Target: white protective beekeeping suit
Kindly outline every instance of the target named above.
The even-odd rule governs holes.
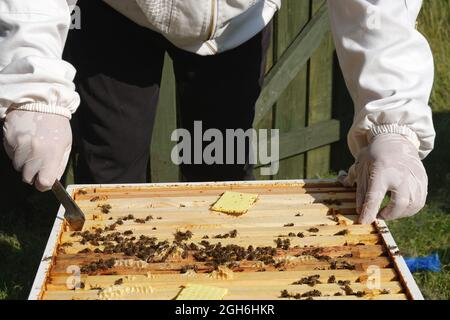
[[[428,43],[415,27],[422,0],[328,0],[333,33],[340,62],[348,87],[355,104],[354,122],[348,137],[350,150],[357,159],[356,165],[342,181],[347,184],[358,183],[358,210],[373,219],[380,196],[386,190],[393,192],[393,205],[384,212],[384,217],[406,216],[416,212],[423,203],[426,195],[426,176],[419,158],[424,158],[432,149],[435,134],[428,102],[433,80],[433,60]],[[4,118],[5,146],[16,168],[23,171],[24,181],[35,184],[41,190],[47,190],[65,166],[71,143],[69,119],[79,104],[79,96],[75,91],[73,81],[76,70],[61,59],[63,49],[70,24],[70,14],[76,0],[0,0],[0,117]],[[178,47],[204,55],[212,54],[238,46],[260,31],[270,20],[280,4],[281,0],[106,0],[108,4],[134,21],[160,32]],[[385,178],[392,175],[408,175],[408,179],[395,179],[403,184],[416,185],[413,189],[400,189],[398,183]],[[392,161],[393,167],[378,164]],[[388,153],[392,156],[386,160],[380,155]],[[414,180],[405,172],[413,172]],[[374,181],[373,176],[384,178]],[[382,147],[389,146],[389,153]]]
[[[396,132],[407,136],[419,148],[422,159],[432,150],[435,133],[433,129],[431,111],[428,104],[434,77],[434,69],[432,53],[426,39],[415,28],[422,1],[412,0],[329,0],[330,15],[335,42],[341,67],[348,87],[355,104],[355,114],[354,123],[349,135],[349,146],[355,157],[361,148],[367,145],[367,135],[371,136],[386,132]]]
[[[431,109],[428,105],[434,77],[434,68],[431,50],[426,40],[416,29],[416,21],[422,4],[422,0],[328,0],[330,16],[337,51],[345,79],[355,105],[355,112],[353,124],[348,135],[349,147],[356,159],[355,165],[351,168],[348,175],[341,175],[340,180],[346,185],[357,184],[357,210],[360,214],[360,222],[369,223],[375,219],[386,192],[391,191],[391,200],[388,206],[379,213],[382,218],[391,219],[410,216],[418,212],[425,204],[427,192],[427,176],[421,160],[433,149],[435,134],[433,126]]]

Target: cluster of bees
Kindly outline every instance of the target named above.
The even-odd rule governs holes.
[[[255,248],[251,245],[244,247],[233,244],[224,245],[220,243],[213,244],[204,239],[198,245],[192,242],[188,245],[187,241],[191,239],[194,234],[190,231],[177,231],[174,235],[174,239],[172,245],[168,240],[160,241],[155,237],[141,235],[138,239],[131,231],[104,233],[111,230],[110,226],[103,229],[98,227],[94,232],[86,231],[72,233],[72,236],[81,236],[81,244],[89,244],[96,247],[102,245],[104,249],[96,248],[92,250],[87,247],[78,253],[88,253],[119,254],[140,259],[149,263],[156,262],[165,262],[176,251],[181,252],[181,258],[186,259],[191,255],[196,262],[204,262],[209,266],[216,267],[222,265],[237,267],[240,261],[259,261],[267,265],[272,265],[276,268],[282,267],[273,259],[277,254],[277,248],[286,251],[290,249],[291,243],[289,238],[279,238],[275,240],[276,247],[267,246]],[[303,251],[301,255],[308,255],[316,258],[321,261],[326,261],[330,263],[330,269],[343,269],[354,270],[356,266],[344,261],[338,261],[322,253],[323,248],[313,248],[309,250]],[[214,236],[217,239],[237,237],[237,230],[233,230],[228,233]],[[94,271],[91,264],[87,269],[88,273],[106,269],[104,264],[100,264]],[[132,215],[120,219],[115,223],[120,225],[122,221],[135,219]],[[195,267],[187,266],[182,270],[182,274],[191,269],[196,271]],[[295,235],[302,238],[302,233]],[[351,254],[344,256],[351,258]],[[152,219],[150,215],[147,221]]]
[[[348,296],[352,296],[362,297],[366,295],[366,292],[362,291],[355,291],[350,287],[351,281],[349,280],[342,280],[336,281],[336,277],[332,274],[328,279],[327,284],[335,283],[340,286],[341,290]],[[282,298],[288,298],[299,299],[306,298],[311,300],[315,297],[320,297],[323,293],[316,289],[313,290],[309,291],[302,294],[298,293],[293,294],[288,292],[288,290],[282,290],[280,296]],[[320,280],[320,275],[312,275],[303,278],[299,280],[292,283],[292,285],[307,285],[314,288],[317,284],[323,284]],[[390,294],[389,290],[384,289],[380,291],[380,294]],[[341,292],[336,292],[333,296],[341,296],[344,294]]]
[[[152,215],[148,215],[145,219],[139,218],[135,218],[134,215],[130,214],[128,215],[120,218],[116,220],[116,222],[112,224],[107,227],[109,231],[115,230],[115,228],[119,225],[123,225],[124,223],[124,221],[134,221],[135,223],[144,224],[149,221],[154,219]],[[159,219],[163,219],[160,217],[156,218]],[[112,217],[110,217],[110,220],[112,220]]]
[[[215,239],[221,239],[232,238],[236,238],[238,233],[237,230],[233,230],[229,232],[224,234],[219,234],[212,237]]]
[[[102,271],[113,268],[115,264],[115,259],[111,258],[106,260],[100,259],[96,261],[90,263],[81,267],[81,272],[84,273],[92,274],[98,272],[98,271]]]
[[[180,231],[177,231],[174,236],[175,240],[175,242],[180,243],[183,241],[184,241],[188,240],[192,238],[193,234],[189,229],[188,231],[184,232]]]
[[[302,232],[294,233],[295,232],[290,232],[286,235],[281,235],[277,236],[280,238],[287,237],[295,237],[304,238],[305,236],[306,235]],[[319,229],[314,227],[307,229],[308,232],[313,233],[309,236],[315,236],[314,233],[320,232],[319,231]],[[293,222],[288,224],[285,224],[284,227],[290,227],[294,226]]]
[[[293,232],[291,232],[286,235],[281,235],[277,236],[280,238],[289,237],[295,237],[304,238],[305,236],[303,232],[298,232],[297,234]]]
[[[307,256],[311,256],[315,258],[320,261],[325,261],[329,263],[330,265],[330,269],[333,270],[343,269],[350,270],[355,270],[356,266],[346,261],[338,261],[327,255],[323,253],[324,249],[319,247],[315,247],[317,248],[311,248],[313,249],[303,251],[301,255]],[[352,254],[351,253],[338,257],[341,258],[351,258]]]
[[[277,253],[276,248],[268,246],[264,247],[258,247],[254,248],[251,244],[247,248],[234,244],[230,244],[223,246],[220,242],[216,244],[212,244],[203,239],[200,243],[203,247],[193,254],[194,260],[201,262],[206,262],[215,266],[230,264],[244,260],[253,261],[260,261],[267,265],[275,263],[274,257]]]
[[[281,235],[275,241],[275,247],[269,246],[255,248],[251,245],[244,247],[233,244],[223,245],[219,242],[215,244],[208,242],[209,236],[205,235],[200,243],[187,243],[194,234],[190,231],[177,231],[174,235],[174,239],[171,244],[168,240],[160,241],[156,238],[143,235],[139,237],[134,236],[132,230],[127,230],[121,233],[116,231],[116,227],[124,225],[126,221],[143,224],[154,219],[151,215],[143,219],[129,215],[118,218],[115,222],[104,228],[98,228],[93,231],[76,232],[72,233],[71,237],[81,236],[80,244],[84,245],[88,244],[98,248],[92,249],[86,248],[78,252],[85,253],[122,254],[129,257],[134,257],[147,263],[158,262],[164,262],[176,252],[181,252],[180,257],[186,259],[192,256],[195,262],[203,262],[208,266],[218,267],[222,265],[235,268],[239,268],[239,262],[245,260],[262,262],[266,265],[272,265],[276,268],[281,268],[280,262],[276,262],[274,258],[277,254],[277,249],[288,251],[291,247],[290,238],[294,237],[305,238],[304,232],[290,232],[287,236]],[[302,253],[302,255],[310,255],[322,261],[330,262],[330,269],[345,269],[354,270],[355,266],[346,262],[336,261],[320,252],[321,248],[313,248]],[[82,271],[91,274],[114,267],[114,259],[100,260],[84,265]],[[226,233],[210,236],[215,239],[237,238],[238,230],[232,230]],[[190,270],[197,272],[199,267],[194,264],[187,264],[181,268],[181,273],[185,273]],[[98,205],[102,213],[108,214],[112,208],[109,204]],[[307,230],[311,234],[319,232],[317,227],[312,227]],[[348,235],[348,230],[342,230],[339,235]],[[283,227],[293,227],[295,223],[288,223]],[[310,277],[309,282],[319,281]],[[161,216],[155,219],[162,220]],[[300,212],[295,216],[301,216]],[[110,216],[109,220],[114,219]],[[100,245],[104,248],[99,249]]]
[[[279,238],[275,240],[276,246],[277,248],[285,250],[289,250],[291,243],[290,244],[290,239],[283,239]]]
[[[119,254],[121,253],[127,256],[134,256],[142,260],[147,261],[164,250],[170,247],[169,241],[157,241],[158,238],[142,235],[138,238],[134,236],[131,230],[124,231],[123,233],[119,232],[115,232],[104,234],[107,231],[112,230],[108,227],[104,228],[106,229],[98,228],[93,232],[89,231],[79,232],[75,232],[71,234],[72,237],[79,236],[81,237],[80,244],[84,245],[89,244],[96,247],[102,245],[104,249],[97,248],[92,252],[96,253],[111,254]],[[78,253],[88,253],[92,251],[90,248],[85,248]]]
[[[292,283],[294,285],[303,285],[305,284],[310,286],[313,287],[317,284],[319,284],[323,283],[319,280],[320,276],[321,275],[313,275],[311,276],[305,277],[299,280]]]
[[[178,230],[174,235],[174,240],[172,244],[167,240],[160,241],[155,237],[150,237],[142,235],[138,238],[134,236],[132,231],[128,230],[121,233],[116,231],[111,233],[105,234],[111,228],[107,227],[104,229],[98,228],[93,231],[75,232],[71,234],[72,237],[81,236],[80,244],[89,244],[96,247],[103,246],[103,250],[99,248],[92,250],[88,248],[83,249],[78,253],[85,253],[122,254],[126,256],[134,257],[147,262],[164,262],[177,250],[182,251],[181,258],[187,259],[190,252],[196,262],[205,262],[215,268],[220,265],[232,264],[243,260],[254,261],[261,261],[267,264],[275,264],[274,257],[277,253],[277,249],[269,246],[255,248],[251,245],[246,248],[236,245],[231,244],[224,246],[220,243],[212,244],[205,240],[202,240],[199,245],[192,242],[188,245],[187,242],[193,235],[191,231],[182,232]],[[82,267],[82,271],[91,274],[104,271],[114,267],[114,259],[110,259],[105,261],[101,260],[90,263]],[[237,230],[233,230],[228,233],[214,236],[214,238],[236,238],[238,233]],[[187,265],[180,271],[184,273],[190,270],[198,271],[198,267],[194,265]],[[125,219],[134,219],[130,216]]]
[[[319,297],[323,295],[322,294],[319,290],[313,290],[306,292],[302,294],[298,293],[294,294],[290,293],[286,290],[282,290],[280,296],[280,298],[287,298],[300,299],[305,298],[308,300],[312,300],[314,296],[315,297]]]

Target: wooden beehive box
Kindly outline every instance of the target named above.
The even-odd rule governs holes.
[[[346,188],[330,180],[297,180],[259,182],[91,186],[71,186],[67,188],[87,217],[83,235],[70,231],[63,219],[64,209],[59,211],[29,297],[31,299],[174,299],[182,287],[192,283],[228,289],[225,299],[423,299],[420,292],[384,222],[380,221],[373,225],[356,225],[355,190]],[[258,199],[246,214],[237,217],[209,210],[225,191],[259,194]],[[193,237],[174,243],[175,233],[191,231]]]

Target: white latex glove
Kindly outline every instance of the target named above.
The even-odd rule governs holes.
[[[50,190],[56,179],[60,179],[65,169],[70,154],[72,141],[72,134],[69,119],[64,116],[28,111],[13,110],[7,114],[3,127],[4,133],[4,146],[7,153],[13,162],[14,168],[18,171],[22,171],[23,181],[36,187],[40,191],[45,191]]]
[[[358,155],[355,163],[350,169],[348,174],[341,172],[339,176],[339,181],[346,186],[353,186],[356,181],[357,189],[356,205],[359,216],[359,223],[369,224],[375,221],[378,216],[386,220],[391,220],[411,216],[415,214],[424,207],[426,201],[428,178],[424,167],[419,157],[417,148],[404,136],[397,134],[383,134],[374,137],[369,146],[361,150]],[[379,213],[380,207],[385,196],[390,190],[390,203]]]

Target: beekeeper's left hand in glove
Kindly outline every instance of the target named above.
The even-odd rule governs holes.
[[[424,167],[420,159],[417,148],[405,137],[399,134],[382,134],[374,137],[367,147],[361,149],[357,157],[356,162],[350,169],[348,174],[341,173],[339,179],[345,186],[353,186],[356,181],[357,195],[356,199],[357,211],[360,215],[359,222],[363,224],[370,224],[378,217],[389,220],[412,216],[424,207],[426,201],[428,178]],[[390,191],[390,203],[380,211],[380,207],[385,196]]]
[[[64,172],[71,151],[72,135],[69,119],[64,116],[30,111],[13,110],[7,113],[3,127],[4,135],[4,146],[7,153],[13,163],[15,169],[22,172],[23,181],[30,184],[34,184],[39,191],[45,191],[50,190],[55,180],[60,178]]]

